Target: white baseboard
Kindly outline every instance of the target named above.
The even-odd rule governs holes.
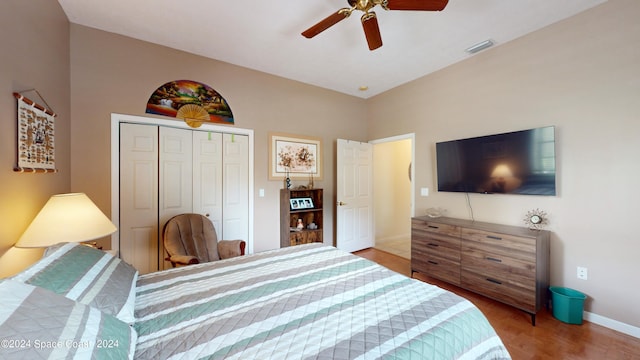
[[[622,333],[638,338],[640,338],[640,327],[636,327],[628,324],[599,315],[592,313],[584,311],[583,316],[584,320],[603,326]]]

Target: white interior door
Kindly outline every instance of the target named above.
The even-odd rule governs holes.
[[[337,202],[336,206],[337,222],[336,247],[346,251],[351,252],[374,246],[373,217],[373,207],[372,180],[373,146],[368,143],[339,139],[337,139],[337,186],[336,193]]]
[[[158,126],[122,123],[120,127],[120,154],[119,183],[120,187],[119,198],[120,211],[125,215],[120,218],[119,225],[119,250],[121,258],[135,267],[142,274],[157,271],[158,267],[158,137]]]

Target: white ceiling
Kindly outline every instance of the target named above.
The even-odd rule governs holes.
[[[466,53],[465,48],[491,38],[497,46],[607,1],[605,0],[451,0],[443,12],[398,11],[386,11],[379,7],[375,8],[384,45],[373,52],[368,50],[358,12],[311,39],[305,39],[300,33],[340,8],[348,7],[347,0],[273,0],[269,1],[211,0],[58,0],[71,22],[181,50],[363,98],[368,98],[472,56]],[[359,86],[368,86],[370,90],[360,91]]]

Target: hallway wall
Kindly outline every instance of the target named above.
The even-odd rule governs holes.
[[[411,139],[387,142],[375,144],[373,157],[374,165],[374,203],[375,237],[376,248],[388,251],[396,250],[406,253],[402,256],[407,256],[406,249],[410,247],[411,205],[411,181],[409,176],[411,160]]]

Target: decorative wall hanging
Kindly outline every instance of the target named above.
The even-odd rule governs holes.
[[[19,93],[12,93],[17,100],[17,120],[18,124],[17,139],[17,165],[13,170],[17,172],[57,172],[55,165],[54,119],[57,115],[53,111],[48,108],[38,104]],[[23,92],[34,91],[46,103],[35,89],[23,91]]]
[[[233,125],[234,121],[233,114],[226,100],[217,92],[207,85],[195,81],[187,80],[175,80],[167,83],[156,89],[149,99],[146,108],[146,113],[168,116],[182,119],[190,126],[195,128],[200,127],[204,122],[219,123]]]
[[[293,180],[298,179],[311,179],[322,180],[322,143],[320,138],[310,137],[304,137],[296,135],[282,134],[270,134],[269,149],[269,166],[270,164],[269,177],[270,180],[279,180],[287,177]]]

